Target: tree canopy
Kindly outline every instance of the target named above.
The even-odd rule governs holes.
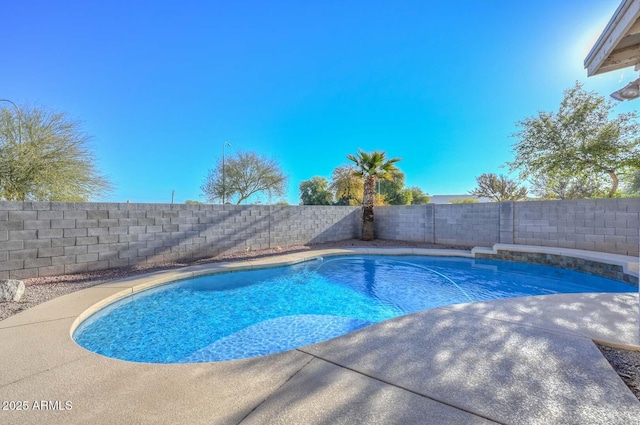
[[[614,106],[613,102],[593,92],[586,92],[578,81],[575,86],[565,91],[563,99],[557,112],[541,112],[517,123],[521,129],[513,135],[519,140],[512,146],[516,159],[508,164],[511,171],[518,170],[522,179],[532,179],[549,178],[553,181],[559,181],[575,178],[582,182],[585,177],[606,176],[611,181],[606,195],[613,198],[618,188],[620,174],[632,169],[640,169],[640,146],[639,129],[636,112],[622,113],[611,119],[610,114]]]
[[[363,179],[354,174],[356,168],[350,165],[343,165],[335,168],[332,173],[330,189],[334,192],[335,195],[336,205],[352,205],[350,206],[362,205],[362,200],[364,185]]]
[[[421,205],[428,204],[430,201],[430,196],[422,191],[423,190],[418,187],[411,187],[407,190],[411,191],[412,197],[411,205]]]
[[[270,196],[282,196],[286,188],[287,178],[275,160],[254,152],[247,152],[239,151],[234,155],[226,158],[223,169],[222,158],[218,161],[215,168],[210,170],[201,188],[205,196],[210,203],[223,198],[235,201],[238,205],[245,201],[252,196],[258,194],[266,194]]]
[[[389,179],[383,179],[379,181],[380,190],[380,194],[384,196],[385,202],[389,205],[408,205],[412,204],[413,198],[413,193],[411,190],[404,187],[405,183],[405,174],[400,170],[396,168],[396,169],[392,171]]]
[[[625,192],[624,192],[626,196],[640,196],[640,170],[635,170],[625,176]]]
[[[526,188],[518,186],[517,182],[513,181],[502,175],[498,175],[491,173],[486,173],[476,178],[478,187],[468,193],[479,197],[486,197],[498,202],[503,201],[517,201],[526,198],[527,192]]]
[[[84,202],[91,198],[105,195],[112,189],[112,185],[107,178],[97,170],[95,157],[89,147],[91,137],[82,131],[80,122],[71,118],[67,114],[44,108],[21,106],[21,112],[6,108],[0,109],[0,199],[9,200],[18,200]]]
[[[608,183],[603,175],[592,174],[588,175],[568,176],[564,175],[542,175],[531,179],[531,191],[538,197],[542,199],[558,199],[562,200],[571,199],[600,198],[608,196],[606,187]]]
[[[309,180],[304,181],[300,183],[299,187],[301,200],[303,205],[331,205],[333,201],[333,195],[329,189],[329,182],[325,178],[316,176]]]
[[[362,205],[362,200],[364,188],[364,179],[355,173],[357,169],[351,165],[342,165],[333,170],[330,185],[324,177],[314,177],[309,180],[303,181],[300,185],[301,200],[303,205]],[[430,203],[430,197],[418,187],[404,188],[405,174],[397,168],[390,172],[391,180],[379,179],[374,196],[374,206],[395,205],[418,205]],[[379,187],[381,193],[376,193]]]

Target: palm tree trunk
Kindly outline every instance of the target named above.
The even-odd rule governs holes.
[[[609,174],[612,179],[613,183],[612,182],[612,187],[608,195],[609,198],[613,198],[617,190],[619,183],[619,181],[617,176],[614,171],[610,171]]]
[[[362,239],[364,241],[369,241],[374,239],[374,207],[375,185],[375,178],[371,176],[366,176],[364,184],[363,216]]]

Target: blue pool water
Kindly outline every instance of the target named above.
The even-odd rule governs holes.
[[[456,258],[404,256],[363,256],[320,259],[293,266],[213,275],[184,280],[142,292],[113,304],[84,321],[74,333],[74,338],[79,345],[102,355],[130,361],[161,363],[184,363],[229,360],[270,354],[326,340],[384,320],[426,309],[461,303],[534,295],[586,292],[626,292],[638,289],[618,281],[558,268],[510,262]]]

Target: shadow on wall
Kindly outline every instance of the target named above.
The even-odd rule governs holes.
[[[441,205],[432,204],[420,205],[376,207],[375,218],[376,236],[382,239],[471,246],[492,246],[493,244],[507,241],[501,241],[501,222],[513,218],[501,216],[500,203]]]
[[[24,278],[65,274],[159,262],[189,260],[240,251],[257,250],[317,242],[327,242],[353,238],[358,228],[356,218],[359,207],[250,206],[163,204],[51,203],[46,202],[0,202],[0,274],[0,278]]]
[[[188,260],[228,253],[361,238],[361,207],[315,206],[262,206],[159,204],[67,203],[49,202],[0,202],[0,279],[58,275],[157,262]],[[498,242],[592,250],[634,256],[638,256],[640,217],[640,203],[638,199],[598,199],[592,200],[449,205],[398,206],[376,208],[376,235],[382,239],[473,246],[491,246]]]
[[[174,205],[170,206],[171,210],[155,210],[163,216],[154,222],[162,222],[162,231],[155,233],[144,233],[140,235],[144,240],[130,241],[128,246],[118,251],[118,258],[129,258],[127,266],[164,261],[192,260],[236,252],[270,249],[278,247],[286,248],[290,246],[334,241],[353,238],[357,222],[354,218],[360,209],[352,207],[335,207],[267,206],[205,205]]]
[[[306,243],[313,244],[317,244],[342,240],[351,239],[360,239],[362,235],[362,208],[356,206],[355,209],[345,216],[334,223],[330,228],[323,228],[322,224],[317,224],[318,228],[322,229],[319,233],[309,239]],[[338,234],[340,238],[335,238]],[[326,208],[335,208],[333,207],[323,207]],[[355,207],[347,207],[351,209]]]

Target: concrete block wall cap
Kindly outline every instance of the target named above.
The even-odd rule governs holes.
[[[640,259],[637,257],[615,254],[568,248],[550,247],[531,245],[494,244],[492,248],[477,247],[472,249],[472,253],[475,257],[478,253],[494,255],[501,251],[537,253],[564,256],[592,261],[600,263],[617,265],[622,267],[624,273],[638,277],[638,272],[640,268],[639,263]]]
[[[371,255],[382,255],[386,254],[401,255],[409,255],[414,253],[413,248],[368,248],[367,253]]]
[[[442,249],[420,248],[409,248],[405,247],[393,248],[382,247],[378,248],[367,248],[356,247],[352,248],[347,248],[323,250],[311,251],[303,255],[304,261],[321,257],[352,255],[383,255],[387,254],[394,255],[414,255],[437,256],[451,256],[472,258],[472,251],[462,250]]]
[[[473,247],[471,251],[471,256],[474,257],[478,254],[480,253],[485,254],[490,254],[494,255],[498,253],[496,248],[486,247]]]
[[[569,254],[589,256],[604,258],[608,257],[614,259],[624,259],[628,261],[638,260],[638,257],[628,256],[620,254],[605,253],[596,251],[584,250],[571,248],[553,247],[534,245],[506,244],[495,244],[490,248],[486,248],[496,252],[499,250],[504,250],[522,252],[535,252],[555,254]]]
[[[442,249],[418,248],[413,248],[412,253],[416,255],[435,256],[451,256],[458,257],[473,258],[473,254],[472,251],[464,250]]]

